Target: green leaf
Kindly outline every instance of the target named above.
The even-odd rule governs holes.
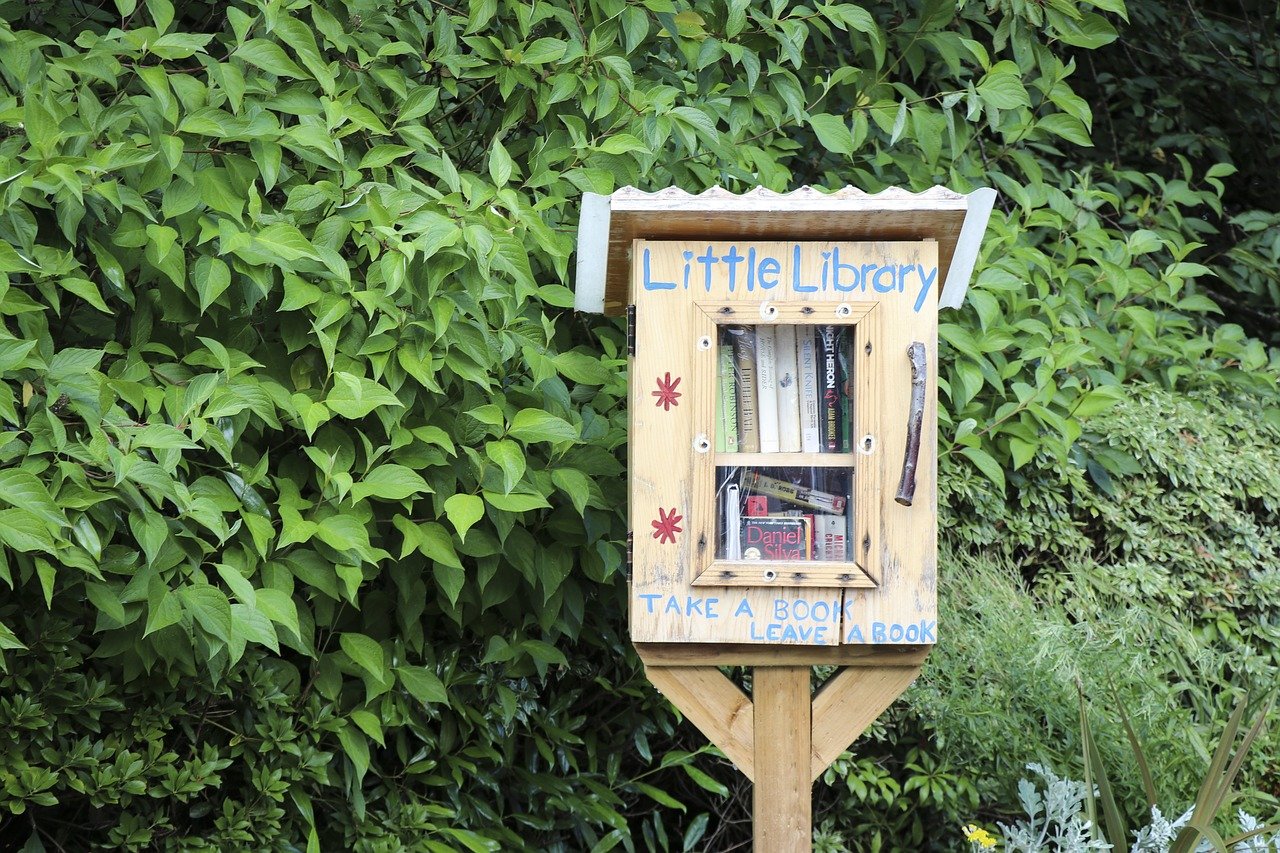
[[[271,588],[258,588],[256,592],[256,609],[272,622],[283,626],[295,635],[301,636],[297,606],[291,595],[282,590]]]
[[[345,632],[340,635],[340,645],[343,652],[358,666],[365,671],[377,681],[385,681],[388,677],[383,650],[379,643],[366,635],[358,633]]]
[[[104,583],[88,582],[85,586],[86,595],[95,608],[121,626],[127,623],[127,617],[118,595],[111,587]]]
[[[484,516],[484,503],[481,497],[472,494],[456,493],[444,501],[444,509],[447,516],[457,532],[461,541],[465,542],[466,535],[470,528]]]
[[[444,684],[437,675],[424,667],[416,666],[397,666],[395,672],[402,686],[415,698],[424,704],[448,704],[448,696]]]
[[[368,771],[370,756],[367,742],[364,735],[359,731],[349,726],[345,726],[338,731],[338,737],[344,752],[351,761],[356,773],[357,780],[362,780]]]
[[[230,642],[232,623],[230,603],[225,595],[218,589],[206,584],[184,586],[178,593],[187,611],[201,628],[224,643]]]
[[[437,562],[434,567],[433,572],[437,585],[445,594],[452,606],[456,605],[465,581],[464,570],[460,567],[455,567],[442,562]]]
[[[520,494],[502,494],[486,491],[482,493],[485,501],[496,509],[508,512],[523,512],[551,506],[542,495]]]
[[[40,551],[51,554],[54,552],[54,540],[45,522],[27,510],[14,508],[0,511],[0,542],[17,551],[27,553]]]
[[[86,279],[75,277],[66,277],[58,280],[59,286],[65,290],[80,298],[99,311],[106,313],[111,313],[102,297],[97,285]]]
[[[809,117],[809,122],[823,147],[832,152],[851,156],[854,150],[853,137],[847,122],[842,118],[828,114],[817,114]]]
[[[1002,468],[990,454],[978,447],[962,447],[960,453],[970,460],[986,477],[994,483],[1003,495],[1006,485],[1004,472]]]
[[[984,76],[977,86],[977,91],[983,101],[998,109],[1011,109],[1030,105],[1029,96],[1021,80],[1021,75],[1017,65],[1010,61],[1006,60],[998,63]]]
[[[497,441],[486,442],[485,448],[486,456],[500,467],[503,473],[504,485],[504,493],[509,493],[520,481],[526,471],[526,461],[523,449],[518,443],[504,439]]]
[[[308,76],[288,55],[279,45],[265,39],[254,38],[244,43],[232,54],[274,75],[298,78],[303,78]]]
[[[522,409],[513,419],[508,434],[527,443],[540,442],[576,441],[579,437],[578,429],[563,419],[539,409]]]
[[[200,313],[204,314],[209,308],[228,287],[231,280],[229,267],[223,261],[203,254],[197,261],[192,271],[192,275],[199,299]]]
[[[591,484],[591,479],[581,472],[573,468],[559,467],[552,472],[552,482],[569,497],[579,515],[583,514],[590,496]]]
[[[23,125],[27,139],[43,156],[48,156],[56,145],[61,135],[58,121],[44,104],[39,96],[26,98],[23,115]]]
[[[56,504],[45,485],[30,472],[20,468],[0,469],[0,501],[33,514],[44,521],[57,527],[68,526],[68,521],[64,513]]]
[[[238,636],[245,641],[260,644],[279,654],[279,642],[274,625],[260,612],[247,604],[233,603],[231,607],[233,636]]]
[[[417,547],[422,554],[433,561],[457,568],[461,568],[461,563],[457,555],[452,542],[451,536],[443,526],[435,522],[425,522],[416,526],[418,538]]]
[[[385,746],[382,728],[381,724],[376,716],[369,712],[361,709],[350,711],[349,717],[362,731],[381,746]]]
[[[374,381],[340,371],[335,374],[335,382],[324,403],[330,410],[344,417],[354,419],[364,417],[380,406],[403,406],[400,400],[390,391]]]
[[[183,612],[179,597],[166,588],[154,604],[148,603],[148,614],[143,638],[181,621]]]
[[[501,187],[505,186],[513,173],[514,165],[511,158],[499,139],[495,139],[489,153],[488,166],[489,173],[496,186]]]
[[[375,497],[387,500],[401,500],[412,495],[432,491],[425,479],[416,472],[404,466],[396,464],[385,464],[377,467],[351,488],[351,495],[354,502],[369,497]]]

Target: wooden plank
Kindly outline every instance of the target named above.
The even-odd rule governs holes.
[[[931,238],[939,241],[940,276],[929,306],[934,310],[967,213],[968,198],[938,186],[920,194],[894,189],[872,195],[847,187],[830,194],[805,187],[788,194],[754,191],[739,196],[718,189],[694,196],[674,187],[651,194],[627,186],[610,196],[611,218],[604,304],[605,314],[618,315],[628,306],[628,286],[633,272],[631,246],[637,239],[668,240],[696,237],[706,241],[741,240],[912,241]]]
[[[833,467],[854,468],[858,460],[857,454],[853,453],[745,453],[717,452],[714,458],[716,466],[747,466],[751,467],[768,466],[799,467]]]
[[[755,769],[753,796],[753,849],[758,853],[794,853],[812,848],[811,710],[810,669],[807,665],[784,667],[763,667],[753,670]]]
[[[658,690],[713,743],[719,748],[748,779],[754,779],[754,722],[753,703],[742,690],[713,666],[663,666],[646,663],[646,675]]]
[[[858,355],[859,433],[873,435],[873,448],[867,462],[875,466],[876,484],[872,488],[863,473],[872,473],[868,464],[858,465],[855,547],[861,550],[869,539],[871,546],[861,565],[878,586],[874,591],[852,589],[847,592],[841,634],[843,642],[924,644],[937,642],[937,311],[917,310],[910,300],[883,299],[870,326],[872,353]],[[903,464],[911,391],[911,364],[907,352],[913,340],[925,344],[928,377],[917,476],[916,499],[911,507],[899,505],[894,498]],[[927,242],[892,247],[893,262],[931,268],[937,264],[937,244]]]
[[[634,647],[646,666],[784,666],[804,664],[854,666],[917,666],[923,663],[932,647],[903,645],[779,646],[733,643],[636,643]]]
[[[812,702],[812,749],[811,778],[816,780],[834,760],[840,756],[867,727],[899,697],[920,673],[920,666],[887,666],[883,667],[848,667],[838,672],[819,689]]]
[[[785,562],[716,560],[692,581],[694,586],[761,587],[781,586],[829,588],[833,587],[875,589],[876,583],[854,563],[831,561],[789,561]]]

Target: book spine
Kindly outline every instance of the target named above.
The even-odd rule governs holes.
[[[747,328],[735,327],[728,330],[732,340],[733,356],[737,402],[739,450],[743,452],[759,452],[760,448],[759,438],[758,413],[756,402],[756,374],[753,330]]]
[[[777,402],[778,409],[779,449],[782,453],[799,452],[801,448],[799,391],[797,353],[797,330],[795,326],[780,326],[776,330]]]
[[[716,443],[718,452],[737,452],[739,448],[737,398],[737,386],[735,375],[733,349],[723,345],[720,349],[719,374],[719,408],[720,420]]]
[[[759,326],[755,328],[756,335],[755,350],[756,382],[757,392],[756,399],[758,427],[760,439],[759,453],[779,453],[777,379],[776,329],[768,326]]]
[[[852,366],[850,358],[849,327],[839,327],[836,342],[837,364],[837,378],[840,404],[839,423],[842,453],[852,452],[854,440],[853,431],[853,397]]]
[[[837,345],[837,330],[835,326],[820,326],[818,336],[821,372],[820,439],[822,452],[838,452],[840,448],[838,365]]]
[[[818,529],[817,534],[820,538],[819,559],[829,561],[844,562],[847,558],[846,518],[841,515],[817,515]]]
[[[812,327],[802,326],[797,330],[797,362],[799,393],[801,451],[808,453],[816,453],[821,451],[820,432],[820,407],[818,357],[817,341]]]
[[[845,496],[835,495],[815,489],[805,488],[789,482],[764,475],[757,472],[752,472],[746,476],[746,484],[753,492],[774,497],[797,506],[806,507],[823,512],[839,514],[844,512],[846,501]]]
[[[738,484],[732,483],[725,488],[724,520],[725,560],[742,560],[741,541],[741,523],[740,488]]]

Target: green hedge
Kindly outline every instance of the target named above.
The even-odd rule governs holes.
[[[1229,327],[1205,331],[1212,304],[1197,287],[1195,211],[1219,203],[1221,169],[1165,175],[1061,169],[1061,151],[1089,142],[1090,108],[1071,90],[1068,52],[1110,43],[1120,3],[831,5],[671,4],[668,0],[465,4],[316,0],[178,4],[116,0],[114,7],[46,2],[0,4],[0,424],[0,654],[0,837],[73,847],[295,849],[717,847],[742,832],[739,816],[720,814],[732,773],[708,759],[641,678],[623,632],[625,354],[616,323],[571,315],[567,279],[579,195],[623,186],[909,186],[994,184],[1004,195],[969,309],[945,320],[944,450],[960,496],[996,519],[1005,489],[1072,461],[1084,417],[1108,408],[1129,379],[1253,388],[1270,382],[1267,351]],[[1080,464],[1098,482],[1120,472],[1118,458],[1094,449]]]

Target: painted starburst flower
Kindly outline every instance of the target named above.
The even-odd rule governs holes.
[[[671,407],[678,406],[678,399],[683,394],[676,389],[681,381],[681,377],[672,378],[670,372],[665,372],[665,378],[657,378],[657,384],[658,390],[652,392],[652,395],[658,398],[654,405],[663,407],[665,411],[670,411]]]
[[[659,519],[651,522],[654,529],[653,536],[660,544],[668,542],[674,543],[676,539],[676,534],[682,532],[682,528],[678,526],[684,517],[676,514],[676,510],[673,506],[670,510],[659,509]]]

